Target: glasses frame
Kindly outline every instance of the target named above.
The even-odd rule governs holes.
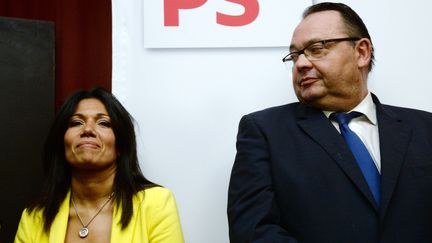
[[[320,43],[323,45],[324,45],[331,42],[353,41],[357,41],[361,39],[360,37],[344,37],[342,38],[337,38],[321,40],[315,41],[311,43],[302,49],[298,51],[291,52],[285,56],[282,60],[284,63],[292,61],[294,64],[296,61],[298,61],[291,57],[293,56],[291,55],[296,54],[298,60],[298,56],[299,58],[301,54],[305,54],[305,57],[308,58],[306,54],[304,52],[309,48],[314,45],[318,43]]]

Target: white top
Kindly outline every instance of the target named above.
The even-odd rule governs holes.
[[[348,125],[351,130],[357,134],[365,145],[367,149],[371,155],[378,170],[381,174],[381,165],[379,136],[377,119],[376,112],[376,107],[373,101],[370,92],[355,108],[347,113],[354,111],[362,113],[363,115],[352,119]],[[340,133],[338,122],[331,120],[332,123]],[[334,111],[322,111],[328,118]]]

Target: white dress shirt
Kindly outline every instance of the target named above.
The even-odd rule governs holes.
[[[352,119],[348,125],[351,130],[356,133],[365,145],[368,151],[371,155],[378,170],[381,174],[380,148],[378,126],[376,112],[376,107],[373,101],[370,92],[355,108],[347,113],[354,111],[362,113],[363,115]],[[339,132],[340,132],[338,123],[332,120],[331,122]],[[334,111],[322,111],[328,118]]]

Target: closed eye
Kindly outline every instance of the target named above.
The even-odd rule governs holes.
[[[308,51],[310,55],[318,55],[322,53],[325,49],[323,45],[321,44],[315,44],[307,48],[307,52]]]
[[[77,119],[69,121],[69,127],[74,127],[79,126],[83,124],[83,121],[79,120],[75,120]]]
[[[110,121],[101,120],[103,121],[99,121],[98,124],[102,126],[107,128],[111,128],[112,125]]]

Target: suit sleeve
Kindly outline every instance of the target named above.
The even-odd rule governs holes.
[[[274,191],[272,183],[271,160],[269,152],[267,139],[263,133],[249,115],[242,118],[239,127],[236,146],[237,152],[231,175],[228,193],[228,208],[229,234],[231,243],[266,243],[270,242],[275,243],[298,243],[298,241],[291,236],[288,231],[279,225],[280,221],[279,209],[275,199]]]

